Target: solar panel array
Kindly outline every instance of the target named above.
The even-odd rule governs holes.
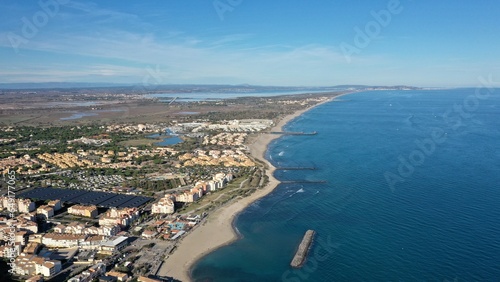
[[[97,205],[95,206],[111,208],[109,207],[122,208],[139,207],[148,202],[154,199],[150,197],[128,195],[113,193],[82,190],[51,188],[38,188],[16,195],[17,198],[25,198],[43,200],[54,200],[58,199],[65,203],[76,204]]]

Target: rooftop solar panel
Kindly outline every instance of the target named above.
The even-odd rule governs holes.
[[[106,200],[112,198],[116,196],[115,194],[100,192],[90,192],[87,194],[83,195],[77,199],[76,200],[81,203],[88,204],[97,204]]]
[[[139,196],[135,196],[129,201],[119,206],[120,207],[137,207],[141,206],[146,203],[152,200],[152,198],[148,197]]]
[[[100,205],[105,206],[109,206],[118,207],[122,204],[131,200],[131,198],[135,197],[136,196],[124,195],[121,195],[114,197],[104,202],[100,203]]]

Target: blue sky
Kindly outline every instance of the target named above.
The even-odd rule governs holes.
[[[229,0],[111,1],[50,0],[32,1],[2,0],[0,7],[4,11],[0,25],[0,83],[27,82],[100,82],[166,84],[241,84],[297,86],[326,86],[343,84],[398,85],[441,87],[477,86],[479,77],[491,77],[500,84],[500,2],[496,0],[473,1],[387,0],[323,0],[311,1]]]

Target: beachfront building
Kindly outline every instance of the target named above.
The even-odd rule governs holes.
[[[199,193],[198,189],[195,191],[185,191],[182,193],[176,195],[176,202],[180,202],[191,203],[198,200],[200,196],[199,197]]]
[[[217,174],[213,176],[213,182],[214,180],[217,184],[218,188],[222,188],[223,187],[228,183],[233,180],[234,176],[230,173],[226,174],[222,173],[217,173]]]
[[[174,199],[176,198],[169,194],[168,194],[164,196],[166,197],[161,198],[159,202],[153,204],[152,207],[152,213],[155,214],[170,214],[174,213],[175,210],[173,198]]]
[[[144,239],[154,239],[158,234],[159,233],[155,230],[146,230],[142,232],[141,237]]]
[[[94,205],[85,206],[83,205],[75,205],[68,208],[68,213],[74,215],[88,217],[93,218],[97,216],[98,215],[98,211],[96,206]]]
[[[128,237],[122,236],[118,236],[120,237],[115,237],[110,239],[110,240],[102,242],[101,245],[100,252],[106,254],[112,254],[117,253],[124,249],[128,244]]]

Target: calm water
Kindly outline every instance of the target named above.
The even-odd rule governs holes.
[[[155,143],[155,145],[160,146],[165,146],[174,145],[183,142],[183,140],[179,137],[178,136],[173,134],[173,133],[170,129],[166,129],[165,134],[162,135],[158,134],[158,133],[146,136],[148,138],[155,138],[166,137],[162,139],[164,140],[163,141]]]
[[[71,116],[60,118],[60,120],[74,120],[86,117],[94,116],[98,116],[100,114],[98,113],[115,112],[119,112],[126,111],[123,109],[117,108],[113,108],[111,109],[102,110],[98,110],[83,112],[72,112]],[[81,103],[73,103],[75,104],[79,104],[79,106],[89,105],[96,104],[93,102],[85,102]]]
[[[321,89],[323,90],[316,90],[310,89],[312,90],[288,91],[263,91],[259,90],[246,92],[203,92],[181,93],[165,93],[151,94],[147,95],[148,97],[157,98],[165,102],[169,103],[176,97],[175,101],[192,102],[196,101],[215,100],[232,99],[242,97],[270,97],[284,95],[289,95],[309,93],[315,93],[328,92],[329,90]],[[339,89],[331,89],[337,91]]]
[[[393,91],[357,93],[341,97],[338,102],[332,102],[315,108],[288,124],[287,129],[293,131],[318,131],[316,136],[285,136],[275,141],[269,148],[268,157],[275,164],[283,166],[314,166],[319,169],[312,171],[280,171],[275,175],[282,180],[327,180],[327,184],[282,184],[268,196],[250,206],[236,219],[236,226],[243,235],[242,239],[203,258],[192,270],[195,281],[484,281],[498,281],[500,275],[500,89],[496,89],[489,97],[474,98],[474,89],[433,91]],[[315,229],[317,234],[306,264],[299,272],[290,268],[289,264],[306,229]]]

